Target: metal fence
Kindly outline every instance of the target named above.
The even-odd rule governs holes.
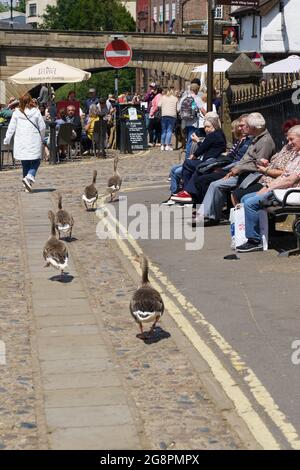
[[[272,80],[265,84],[258,87],[248,87],[240,90],[234,94],[229,102],[230,114],[232,120],[238,118],[241,114],[255,112],[260,112],[264,117],[267,123],[267,127],[273,138],[277,149],[281,148],[284,142],[284,137],[281,129],[282,123],[291,118],[296,118],[300,119],[300,89],[297,89],[297,85],[300,85],[298,74],[293,76],[288,75]]]

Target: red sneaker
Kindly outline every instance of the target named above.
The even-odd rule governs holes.
[[[176,202],[185,202],[187,203],[192,202],[192,197],[189,193],[185,191],[182,191],[178,193],[172,196],[171,195],[171,200],[175,201]]]

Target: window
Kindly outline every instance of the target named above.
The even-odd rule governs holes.
[[[252,37],[257,37],[257,18],[259,18],[255,15],[253,15],[252,20]]]
[[[223,19],[223,6],[216,6],[215,11],[215,18],[218,19]]]
[[[169,21],[170,17],[170,11],[169,4],[166,4],[165,7],[165,21]]]
[[[36,4],[29,4],[29,17],[35,16],[37,15],[37,11]]]
[[[172,3],[172,18],[170,19],[174,20],[176,17],[176,3]]]
[[[156,24],[157,22],[157,7],[155,7],[157,6],[153,7],[153,19]]]
[[[160,5],[159,10],[159,22],[162,23],[163,21],[163,5]]]
[[[243,17],[241,16],[239,21],[240,31],[239,35],[240,39],[243,39],[244,35],[244,24]]]

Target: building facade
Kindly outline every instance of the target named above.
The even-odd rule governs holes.
[[[43,22],[42,16],[45,12],[47,5],[51,5],[52,6],[56,5],[56,0],[26,0],[26,21],[30,24],[35,28],[40,24]]]
[[[43,22],[42,16],[45,12],[47,5],[55,6],[57,4],[57,0],[26,0],[26,11],[27,23],[31,23],[33,27],[36,27]],[[136,14],[136,0],[122,0],[121,4],[122,3],[135,20]]]
[[[257,51],[265,53],[300,53],[300,39],[298,19],[299,4],[299,0],[260,0],[259,6],[255,8],[245,7],[237,9],[233,14],[239,23],[240,33],[239,51]]]
[[[137,30],[141,32],[148,32],[163,33],[207,34],[208,0],[137,0]],[[221,33],[222,25],[231,24],[231,18],[230,13],[231,7],[228,5],[217,5],[215,12],[215,30],[217,34]]]

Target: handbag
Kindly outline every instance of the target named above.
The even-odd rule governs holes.
[[[232,163],[232,159],[228,157],[224,157],[222,158],[210,158],[205,161],[201,163],[197,166],[197,171],[199,175],[203,175],[208,173],[212,171],[216,168],[221,168],[228,165],[228,164]]]
[[[254,172],[256,173],[250,173],[242,182],[239,186],[240,189],[246,189],[250,186],[258,181],[262,176],[263,175],[259,172]]]

